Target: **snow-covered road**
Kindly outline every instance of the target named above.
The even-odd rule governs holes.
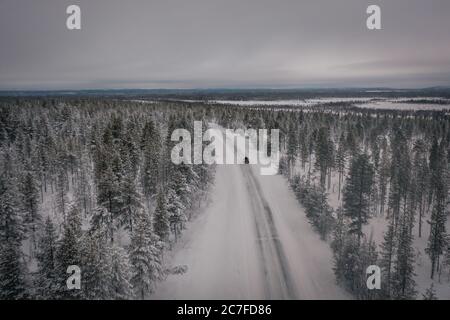
[[[332,256],[330,248],[312,229],[301,207],[282,176],[262,176],[258,165],[217,165],[215,184],[212,194],[211,204],[190,224],[188,229],[167,260],[172,266],[183,265],[188,266],[187,273],[179,275],[171,275],[164,281],[160,283],[152,297],[156,299],[345,299],[349,296],[336,285],[332,267]],[[242,150],[243,145],[226,144],[225,153],[232,149],[242,158],[249,154]],[[255,148],[247,143],[246,148]]]
[[[187,273],[180,275],[171,275],[164,281],[159,284],[152,298],[157,299],[344,299],[349,297],[335,283],[332,267],[332,259],[330,249],[311,228],[301,207],[289,189],[283,176],[260,176],[258,168],[250,165],[218,165],[211,204],[190,226],[167,260],[173,265],[188,265]]]

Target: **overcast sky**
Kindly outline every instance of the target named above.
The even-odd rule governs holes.
[[[450,84],[450,1],[446,0],[149,0],[82,0],[0,0],[0,90],[11,89],[179,88],[202,88],[227,87],[238,88],[261,87],[281,88],[304,87],[349,87],[360,86],[421,87]],[[366,9],[369,4],[379,4],[382,11],[382,30],[371,31],[366,28]],[[81,8],[82,30],[72,31],[66,29],[66,6],[77,3]]]

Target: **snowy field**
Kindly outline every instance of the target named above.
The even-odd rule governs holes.
[[[372,101],[365,103],[360,104],[356,104],[357,107],[362,108],[371,109],[394,110],[430,110],[434,111],[449,110],[450,108],[450,104],[442,104],[420,103],[408,103],[401,100],[393,101],[395,100],[388,100],[380,101]]]
[[[392,99],[371,97],[364,98],[354,97],[349,97],[347,98],[323,98],[299,100],[212,100],[207,102],[214,104],[246,106],[275,106],[308,107],[332,103],[351,103],[360,108],[391,110],[446,110],[450,109],[450,100],[442,98],[425,97],[401,98]],[[441,102],[439,104],[435,103],[437,101]],[[422,101],[425,103],[418,103]]]
[[[295,106],[300,107],[311,106],[321,104],[331,103],[346,102],[350,102],[361,103],[370,101],[375,98],[354,98],[351,97],[347,98],[330,98],[316,99],[294,100],[212,100],[207,102],[214,104],[232,105],[247,106]]]

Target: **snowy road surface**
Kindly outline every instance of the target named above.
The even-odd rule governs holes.
[[[348,297],[335,283],[332,267],[332,258],[330,249],[311,228],[301,207],[288,188],[285,180],[280,176],[260,176],[259,171],[249,165],[217,165],[216,181],[210,206],[194,221],[168,259],[172,265],[188,265],[187,273],[180,275],[171,275],[157,286],[153,299],[344,299]]]

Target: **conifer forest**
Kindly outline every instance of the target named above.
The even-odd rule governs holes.
[[[174,285],[187,279],[201,282],[197,271],[208,281],[210,273],[234,284],[235,279],[228,273],[229,259],[247,259],[242,268],[250,270],[247,286],[251,297],[259,297],[258,282],[265,282],[269,286],[268,297],[296,298],[302,296],[322,298],[325,289],[333,298],[356,299],[425,299],[450,298],[450,240],[448,229],[450,134],[449,113],[438,98],[428,101],[442,110],[367,108],[368,102],[321,98],[316,104],[275,106],[255,100],[250,105],[212,100],[129,97],[102,97],[85,95],[76,98],[63,96],[2,98],[0,105],[0,279],[2,299],[144,299],[182,295],[196,294],[195,288]],[[251,164],[225,165],[172,163],[170,153],[176,142],[170,138],[175,127],[194,133],[194,121],[203,121],[203,131],[212,126],[232,129],[263,128],[280,130],[280,159],[277,175],[261,177]],[[82,276],[81,290],[67,290],[67,266],[79,266]],[[381,290],[370,290],[367,284],[367,266],[379,266],[381,273]],[[275,274],[280,272],[286,282],[282,286],[269,275],[264,277],[256,271],[262,266]],[[232,246],[240,246],[257,252],[242,258],[240,250],[230,252]],[[262,238],[267,231],[280,239],[280,247]],[[297,255],[305,260],[301,273],[296,273]],[[322,287],[309,287],[305,277],[320,282]],[[269,231],[259,225],[271,218]],[[417,105],[416,98],[401,104]],[[228,230],[225,239],[217,229]],[[199,252],[184,251],[186,245]],[[214,248],[214,256],[209,255],[208,246]],[[282,238],[292,231],[293,238]],[[296,285],[299,277],[304,285]],[[223,293],[217,286],[214,292]]]

